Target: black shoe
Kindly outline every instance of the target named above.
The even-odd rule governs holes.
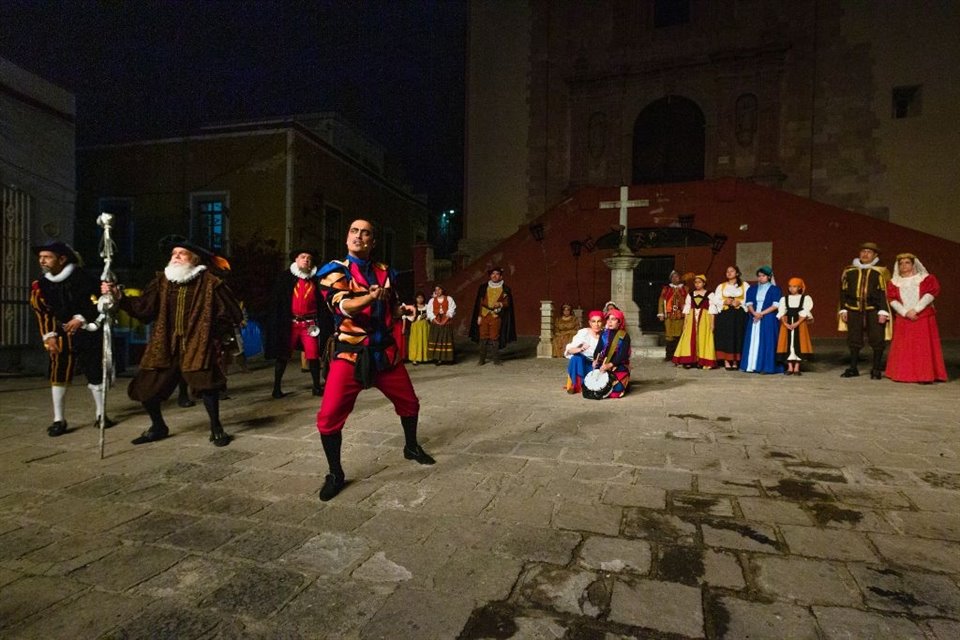
[[[326,475],[324,484],[319,493],[319,499],[325,502],[330,500],[340,493],[346,483],[344,477],[338,477],[332,474]]]
[[[323,391],[322,387],[316,386],[318,387],[313,387],[312,391],[312,395],[316,397],[321,396],[322,396],[323,392]]]
[[[193,407],[197,403],[188,396],[182,396],[178,398],[177,404],[179,407],[186,408]]]
[[[878,370],[871,370],[870,376],[871,380],[881,380],[882,378],[882,372]]]
[[[48,436],[53,437],[57,437],[62,435],[67,432],[68,426],[66,421],[55,421],[49,426],[47,430]]]
[[[404,458],[416,461],[417,463],[425,465],[431,465],[435,464],[435,460],[430,455],[425,452],[419,444],[418,444],[411,447],[407,446],[404,447],[403,452]]]
[[[279,389],[274,389],[271,395],[272,399],[280,399],[286,396],[287,394],[283,392]]]
[[[217,447],[223,447],[228,445],[232,440],[232,436],[228,434],[221,429],[221,430],[211,433],[210,437],[210,441]]]
[[[111,428],[117,424],[116,422],[112,420],[108,417],[102,418],[103,422],[104,422],[103,427],[105,429]],[[99,429],[101,419],[100,417],[95,419],[94,426]]]
[[[163,427],[162,429],[157,429],[151,427],[136,438],[131,441],[132,444],[137,445],[155,442],[168,437],[169,431],[167,427]]]
[[[855,377],[859,377],[859,372],[857,368],[852,367],[845,370],[841,375],[841,377],[848,378]]]

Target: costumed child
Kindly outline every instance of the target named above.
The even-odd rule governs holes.
[[[704,369],[713,369],[716,365],[716,355],[713,329],[714,317],[717,313],[713,294],[706,290],[706,276],[701,273],[693,277],[693,286],[684,303],[683,313],[685,317],[683,330],[673,357],[673,362],[686,368],[702,367]]]
[[[604,326],[603,312],[597,310],[589,312],[588,317],[587,327],[581,329],[575,334],[570,343],[565,346],[563,354],[569,360],[567,370],[567,379],[564,388],[569,394],[576,394],[581,392],[584,377],[593,369],[593,358],[599,338]]]
[[[625,315],[618,309],[612,309],[607,312],[605,319],[605,328],[599,337],[593,360],[593,369],[606,372],[613,377],[613,384],[605,398],[620,398],[626,394],[630,379],[630,359],[631,353],[630,338],[626,328]]]
[[[813,322],[812,310],[814,301],[806,292],[804,280],[794,277],[788,280],[788,294],[780,299],[777,316],[780,323],[777,348],[777,361],[787,366],[785,375],[801,375],[800,366],[801,360],[809,358],[813,351],[808,325]]]
[[[415,297],[415,311],[406,317],[410,322],[407,357],[412,364],[416,365],[429,360],[428,343],[430,326],[427,316],[427,308],[425,296],[422,292],[418,292]]]

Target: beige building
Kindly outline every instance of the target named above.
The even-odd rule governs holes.
[[[0,58],[0,207],[2,231],[0,244],[0,371],[38,370],[46,366],[47,356],[40,347],[39,335],[28,303],[30,282],[39,275],[39,268],[31,247],[56,240],[74,243],[75,175],[75,99],[73,94],[19,67],[8,60]]]
[[[946,0],[917,3],[831,2],[823,0],[610,0],[588,3],[541,0],[472,3],[470,8],[467,71],[467,127],[464,253],[475,256],[583,187],[668,183],[733,176],[960,242],[960,126],[960,37],[960,4]]]

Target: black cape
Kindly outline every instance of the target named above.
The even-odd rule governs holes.
[[[514,310],[515,300],[509,285],[503,284],[503,291],[508,298],[509,303],[501,313],[501,324],[499,338],[499,347],[503,348],[507,343],[513,342],[517,340]],[[489,283],[483,282],[478,289],[472,316],[470,320],[470,339],[475,342],[479,342],[479,327],[476,320],[480,315],[482,302],[486,295]]]

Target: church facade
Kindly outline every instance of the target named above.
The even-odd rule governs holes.
[[[960,41],[953,32],[960,23],[960,5],[945,0],[923,4],[921,11],[915,3],[840,3],[817,0],[609,0],[591,3],[530,0],[510,3],[472,2],[469,27],[465,221],[461,248],[467,263],[583,188],[678,183],[727,178],[739,179],[951,240],[960,242],[960,164],[955,159],[960,143],[960,87],[954,71],[960,66]]]

